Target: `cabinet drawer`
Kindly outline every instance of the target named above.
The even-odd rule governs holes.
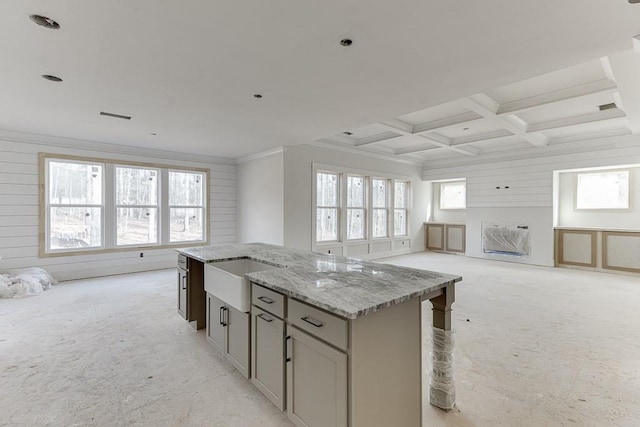
[[[288,306],[287,320],[293,325],[341,349],[346,350],[348,345],[348,320],[336,316],[293,299],[289,299]]]
[[[178,255],[178,267],[183,269],[186,270],[188,269],[187,264],[187,258],[185,255],[179,254]]]
[[[261,308],[272,314],[284,319],[285,296],[279,293],[263,287],[254,283],[252,285],[252,304]]]

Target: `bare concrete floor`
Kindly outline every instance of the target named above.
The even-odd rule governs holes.
[[[196,332],[175,313],[175,269],[63,283],[37,297],[15,300],[0,300],[0,426],[110,426],[133,425],[156,426],[290,426],[286,418],[207,344],[203,331]],[[431,253],[422,253],[386,259],[389,263],[458,274],[465,278],[457,287],[454,320],[456,360],[457,409],[446,413],[425,404],[425,426],[640,426],[640,278],[617,275],[528,266]],[[425,326],[429,329],[430,307],[425,303]]]

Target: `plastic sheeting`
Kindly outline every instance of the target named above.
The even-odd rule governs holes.
[[[50,288],[54,284],[58,284],[57,280],[50,275],[47,271],[37,267],[26,268],[3,271],[0,271],[0,298],[17,298],[36,295]]]
[[[488,224],[482,223],[482,251],[485,253],[497,253],[510,255],[525,256],[530,254],[530,238],[529,227],[526,225],[512,225]]]
[[[455,402],[455,385],[453,377],[453,367],[454,363],[453,346],[453,338],[452,331],[446,331],[436,328],[432,328],[432,375],[430,389],[430,403],[435,406],[447,410],[453,409]]]

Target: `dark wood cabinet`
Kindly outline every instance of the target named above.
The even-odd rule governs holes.
[[[204,264],[200,261],[178,254],[177,297],[177,310],[180,315],[193,325],[197,329],[202,329],[206,327],[206,294],[204,288]]]

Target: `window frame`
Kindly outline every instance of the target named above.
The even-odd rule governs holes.
[[[105,249],[106,232],[105,227],[106,202],[105,198],[106,176],[106,164],[95,159],[73,160],[65,158],[49,158],[52,162],[63,163],[92,165],[97,165],[101,167],[101,204],[91,204],[51,203],[48,179],[50,172],[49,165],[50,161],[45,161],[40,168],[40,186],[41,190],[40,211],[40,226],[43,231],[39,233],[41,239],[40,244],[40,252],[48,254],[59,254],[67,252],[74,254],[86,252],[94,253]],[[84,248],[51,249],[50,245],[51,239],[47,238],[51,232],[51,222],[50,215],[52,207],[57,207],[80,208],[84,207],[95,208],[100,208],[100,228],[101,238],[100,245]]]
[[[601,169],[576,171],[574,177],[575,182],[574,189],[574,210],[582,212],[616,212],[629,211],[632,207],[632,186],[633,174],[631,169],[627,168],[621,168],[619,169]],[[622,172],[627,174],[627,192],[626,207],[578,207],[579,187],[580,175],[596,175],[620,173]]]
[[[393,179],[393,198],[394,196],[393,209],[394,216],[393,225],[393,237],[409,237],[409,208],[411,204],[410,195],[411,195],[410,186],[410,180]],[[395,234],[396,223],[395,222],[395,215],[397,211],[403,211],[405,219],[405,225],[406,225],[404,234]],[[396,191],[396,184],[401,183],[405,185],[405,196],[404,194],[405,206],[402,208],[398,208],[396,205],[397,196]]]
[[[202,246],[209,245],[211,236],[210,208],[210,169],[157,163],[150,163],[94,157],[86,157],[53,153],[41,152],[38,154],[39,162],[39,257],[43,258],[134,251],[142,249],[155,249]],[[49,195],[48,161],[60,161],[68,163],[83,163],[94,164],[98,163],[103,165],[103,208],[101,221],[102,233],[102,243],[100,247],[50,250],[49,245],[50,224],[48,199]],[[158,243],[137,245],[116,245],[116,217],[115,170],[116,166],[140,168],[157,169],[159,182],[158,195]],[[204,174],[203,193],[203,240],[169,243],[168,228],[170,219],[168,213],[168,170]]]
[[[342,241],[342,232],[344,228],[342,225],[342,207],[343,203],[342,198],[342,190],[343,174],[339,172],[321,169],[314,172],[313,188],[315,189],[312,196],[315,208],[312,224],[315,242],[318,244],[334,244]],[[336,240],[318,240],[317,229],[317,223],[318,213],[320,209],[334,209],[336,213]],[[318,205],[317,201],[318,175],[321,174],[332,175],[336,176],[336,205]]]
[[[466,193],[466,180],[457,180],[453,181],[446,181],[440,182],[439,207],[440,210],[459,211],[466,210],[467,206]],[[448,185],[455,185],[458,184],[464,184],[465,194],[464,207],[444,207],[444,187]]]
[[[187,244],[194,241],[181,241],[171,242],[171,209],[201,209],[203,217],[203,237],[209,237],[207,232],[208,228],[204,226],[209,224],[208,217],[209,219],[208,213],[207,192],[204,187],[208,185],[208,174],[203,174],[203,193],[201,205],[171,205],[169,193],[170,189],[170,179],[169,175],[173,172],[182,173],[190,173],[194,174],[203,172],[199,171],[171,168],[167,168],[163,175],[167,183],[166,187],[167,197],[167,202],[166,207],[161,207],[169,218],[167,223],[165,232],[168,233],[168,244],[175,245]]]
[[[368,199],[369,201],[368,192],[368,181],[367,176],[353,173],[347,173],[345,180],[346,191],[345,192],[345,210],[346,222],[345,227],[346,227],[344,239],[349,242],[367,241],[369,228],[368,225]],[[349,177],[357,178],[361,178],[363,183],[362,194],[363,203],[362,207],[350,206],[349,201],[349,194],[348,190],[349,186]],[[362,211],[363,221],[363,236],[356,238],[349,238],[348,234],[349,232],[349,210],[358,210]]]
[[[389,183],[391,180],[387,178],[376,176],[371,176],[371,183],[370,187],[371,199],[370,207],[371,211],[371,227],[370,238],[373,240],[387,239],[391,237],[390,228],[390,218],[389,214],[390,208],[390,187]],[[385,183],[384,207],[373,207],[373,197],[374,181],[381,181]],[[373,224],[374,222],[373,218],[376,211],[385,211],[385,234],[378,236],[374,236],[374,228]]]

